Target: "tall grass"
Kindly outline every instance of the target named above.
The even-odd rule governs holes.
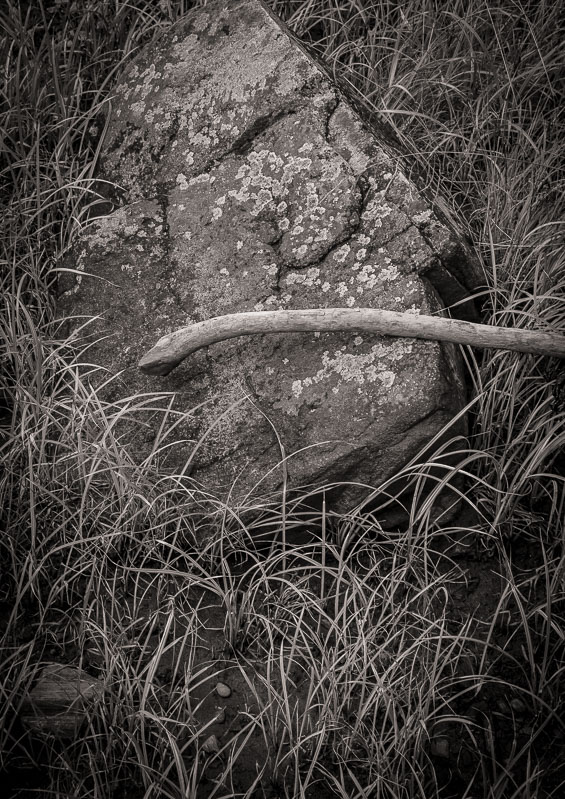
[[[104,372],[89,360],[88,346],[65,340],[53,301],[60,261],[100,200],[95,170],[113,82],[139,48],[185,13],[191,3],[107,0],[21,3],[10,0],[2,7],[1,186],[0,454],[3,468],[0,478],[0,769],[12,795],[56,797],[343,797],[400,799],[454,797],[497,799],[560,796],[564,788],[562,703],[565,626],[564,496],[565,382],[555,361],[504,352],[483,356],[465,350],[471,389],[469,442],[459,440],[448,431],[380,488],[372,505],[339,517],[323,507],[310,524],[309,543],[291,544],[293,528],[303,523],[290,501],[279,514],[280,541],[258,546],[273,526],[274,503],[269,518],[225,506],[188,477],[162,471],[159,452],[171,445],[178,420],[163,396],[136,396],[106,403],[91,386]],[[414,174],[469,240],[485,271],[482,314],[487,323],[565,331],[564,163],[562,155],[565,21],[558,3],[472,0],[444,5],[425,0],[400,3],[352,0],[271,0],[270,5],[323,59],[378,123],[386,123]],[[44,663],[54,661],[80,666],[102,681],[105,695],[91,707],[86,728],[71,741],[30,735],[20,721],[24,701]],[[158,411],[162,417],[154,450],[143,463],[133,462],[122,437],[124,419],[142,425]],[[380,512],[403,505],[405,524],[395,532],[381,529]],[[456,514],[438,514],[436,500],[448,486]],[[234,697],[223,708],[213,686],[220,680],[232,686]],[[472,600],[466,594],[476,576],[484,582]],[[450,437],[451,467],[441,455]]]

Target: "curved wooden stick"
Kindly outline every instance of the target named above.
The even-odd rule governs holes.
[[[491,326],[446,318],[365,308],[323,308],[303,310],[284,310],[236,313],[209,319],[176,331],[163,337],[140,360],[139,367],[143,372],[153,375],[166,375],[189,355],[199,349],[230,338],[247,335],[287,332],[319,332],[360,331],[381,335],[447,341],[484,348],[504,349],[565,358],[565,336],[521,329]]]

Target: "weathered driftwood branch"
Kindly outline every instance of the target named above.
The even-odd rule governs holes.
[[[247,335],[287,332],[318,332],[361,331],[373,334],[453,342],[483,348],[504,349],[565,358],[565,337],[557,334],[485,325],[447,318],[364,308],[324,308],[320,309],[264,311],[235,313],[206,320],[164,336],[140,360],[139,367],[145,374],[166,375],[189,355],[199,349],[230,338]]]

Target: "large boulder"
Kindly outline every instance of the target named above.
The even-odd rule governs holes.
[[[187,470],[210,491],[237,504],[243,497],[287,487],[347,480],[376,486],[402,466],[462,407],[465,393],[460,358],[453,345],[355,334],[280,334],[222,342],[192,356],[167,377],[147,377],[138,370],[139,357],[166,333],[202,319],[245,310],[362,306],[434,314],[445,304],[441,297],[461,297],[461,284],[474,273],[464,248],[407,176],[398,157],[365,123],[336,84],[259,0],[240,0],[197,8],[143,50],[118,81],[102,152],[101,178],[119,184],[119,206],[82,231],[74,251],[75,281],[61,286],[60,312],[71,315],[101,315],[94,332],[102,337],[90,357],[120,376],[124,392],[176,391],[176,408],[187,413],[177,430],[178,445],[168,452],[164,467]],[[339,508],[348,508],[364,494],[353,486],[340,493]],[[151,434],[135,446],[151,447]]]

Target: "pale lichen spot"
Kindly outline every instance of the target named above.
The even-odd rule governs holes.
[[[206,183],[212,183],[215,181],[215,177],[210,176],[210,174],[206,173],[202,173],[198,175],[190,178],[187,185],[192,185]],[[177,184],[179,181],[179,177],[182,177],[186,182],[186,177],[181,173],[177,178]]]
[[[236,246],[237,251],[239,251],[243,248],[244,244],[243,241],[239,240],[238,239]]]
[[[256,200],[255,207],[251,210],[251,214],[256,217],[260,212],[271,204],[273,200],[273,195],[271,191],[267,189],[260,189],[256,196]]]
[[[412,217],[414,223],[418,225],[423,225],[429,223],[432,216],[432,212],[430,208]]]
[[[291,387],[292,392],[297,399],[303,392],[303,388],[302,381],[298,380],[294,380]]]
[[[300,284],[311,287],[320,283],[319,277],[320,273],[320,269],[316,267],[310,267],[304,272],[291,272],[286,276],[285,281],[287,285]]]
[[[384,281],[391,282],[397,278],[399,274],[398,267],[395,265],[391,265],[391,266],[381,269],[379,273],[379,278]]]
[[[179,173],[176,178],[176,182],[180,189],[184,191],[184,190],[188,190],[189,184],[186,177],[183,173]]]
[[[396,376],[394,372],[390,371],[384,371],[377,374],[378,379],[379,379],[385,388],[391,388],[394,383]]]
[[[138,101],[130,105],[130,110],[133,115],[137,117],[142,117],[144,113],[146,107],[144,101]]]
[[[363,293],[364,288],[371,289],[374,287],[377,281],[377,277],[373,264],[364,264],[360,269],[356,277],[357,282],[364,285],[357,288],[357,293]],[[361,292],[358,290],[361,289]]]
[[[334,256],[335,260],[339,263],[343,263],[349,254],[351,249],[350,245],[344,244],[336,251]]]

